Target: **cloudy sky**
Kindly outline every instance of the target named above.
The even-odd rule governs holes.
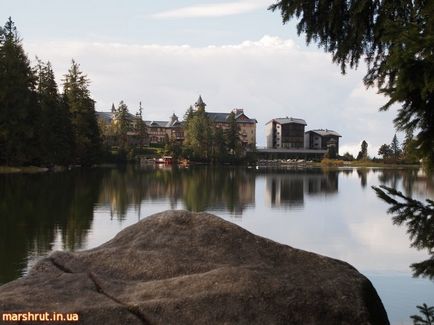
[[[74,57],[91,81],[91,91],[98,111],[109,111],[112,104],[124,99],[132,113],[136,112],[140,101],[144,109],[144,118],[148,120],[165,120],[173,113],[181,117],[200,94],[206,103],[208,111],[227,112],[235,108],[243,108],[247,116],[257,119],[257,146],[265,146],[264,125],[273,118],[289,116],[306,119],[308,129],[326,128],[335,130],[342,135],[340,154],[349,151],[356,156],[362,140],[368,141],[370,155],[375,155],[381,144],[390,142],[395,132],[392,121],[397,111],[378,112],[378,108],[387,101],[373,89],[366,90],[362,82],[366,66],[362,63],[357,71],[351,71],[341,76],[339,67],[331,63],[331,56],[314,45],[306,46],[304,37],[297,37],[295,21],[283,26],[279,13],[266,10],[273,0],[240,0],[236,1],[186,0],[171,1],[127,0],[122,3],[117,0],[82,0],[70,1],[48,0],[0,0],[0,23],[4,24],[9,16],[15,21],[26,51],[32,61],[36,56],[53,64],[59,84]]]

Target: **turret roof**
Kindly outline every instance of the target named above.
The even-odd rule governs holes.
[[[202,99],[201,95],[199,95],[199,97],[196,103],[195,102],[195,106],[200,106],[198,107],[202,106],[205,107],[206,105]]]

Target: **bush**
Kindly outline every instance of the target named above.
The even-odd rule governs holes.
[[[325,158],[322,160],[321,161],[321,165],[328,166],[328,167],[332,167],[343,166],[344,165],[344,161],[340,160],[337,160]]]

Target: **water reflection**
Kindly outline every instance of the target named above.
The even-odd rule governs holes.
[[[332,194],[338,192],[338,171],[323,171],[319,169],[305,169],[307,170],[291,171],[271,171],[265,174],[266,186],[266,201],[268,206],[275,207],[302,207],[304,204],[304,198],[305,194],[309,195],[324,194]]]
[[[378,177],[379,182],[383,185],[397,189],[401,182],[403,192],[407,197],[419,196],[424,197],[422,196],[433,197],[434,195],[434,175],[428,175],[419,170],[415,169],[410,169],[390,170],[382,170]]]
[[[92,222],[94,205],[97,200],[100,189],[101,173],[97,171],[90,173],[82,171],[75,171],[71,173],[63,173],[44,175],[3,175],[0,180],[0,283],[6,282],[20,276],[22,271],[26,267],[27,255],[32,254],[39,255],[51,250],[56,238],[60,233],[63,249],[73,250],[81,248]]]
[[[361,186],[362,188],[366,188],[367,184],[367,179],[368,169],[364,168],[360,168],[362,169],[357,169],[357,173],[359,178],[360,178]]]
[[[425,259],[426,255],[409,247],[410,242],[404,229],[393,225],[390,217],[385,214],[387,207],[369,187],[383,184],[395,188],[419,200],[434,198],[434,179],[414,169],[380,169],[376,168],[325,170],[317,169],[283,170],[198,167],[187,169],[170,169],[139,168],[130,166],[126,168],[78,170],[63,173],[32,175],[0,175],[0,284],[12,280],[20,276],[34,260],[56,249],[78,250],[94,247],[110,239],[123,228],[152,213],[170,208],[210,211],[241,226],[254,233],[282,243],[347,261],[366,274],[370,273],[389,314],[392,324],[407,324],[416,304],[422,301],[433,301],[432,289],[423,291],[418,285],[427,287],[433,284],[412,279],[408,265],[415,261]],[[402,284],[398,289],[395,280]]]
[[[158,169],[129,166],[124,168],[102,168],[86,170],[75,170],[63,173],[28,175],[0,175],[0,284],[18,278],[26,268],[28,256],[41,256],[54,249],[76,250],[88,248],[88,232],[104,233],[104,226],[94,226],[95,211],[103,209],[109,220],[119,220],[118,230],[122,229],[122,224],[126,219],[130,208],[136,208],[139,218],[150,215],[146,205],[161,201],[169,208],[182,208],[194,211],[223,211],[233,216],[242,216],[248,207],[251,213],[263,214],[267,212],[256,206],[256,198],[264,198],[267,207],[290,209],[295,208],[304,209],[307,204],[306,197],[334,197],[338,195],[340,175],[351,177],[353,169],[335,170],[307,169],[299,170],[261,170],[242,168],[224,168],[198,167],[186,169]],[[393,187],[402,186],[407,196],[417,193],[434,197],[434,182],[415,170],[386,170],[358,169],[356,172],[361,181],[361,186],[365,187],[371,175],[375,175],[380,183]],[[313,208],[315,203],[309,202]],[[257,186],[258,179],[261,185]]]
[[[129,207],[133,205],[140,206],[141,201],[169,200],[171,209],[176,207],[178,202],[182,202],[186,209],[193,211],[218,210],[227,210],[239,214],[247,207],[255,204],[255,172],[247,169],[223,168],[206,168],[208,167],[189,169],[156,169],[152,168],[140,169],[130,167],[123,169],[113,169],[106,173],[102,181],[102,187],[99,197],[99,204],[109,206],[111,213],[119,219],[123,220]]]
[[[388,213],[393,215],[392,220],[395,225],[407,225],[407,232],[411,240],[411,246],[419,250],[427,250],[430,256],[427,260],[417,263],[411,265],[415,277],[420,276],[427,277],[434,280],[434,238],[433,234],[434,228],[434,224],[433,220],[434,214],[434,201],[429,199],[424,202],[413,199],[413,188],[412,184],[416,183],[419,177],[418,173],[409,173],[407,174],[396,174],[389,178],[395,187],[388,187],[384,184],[379,187],[372,186],[379,198],[386,202],[389,206]],[[401,178],[406,193],[404,194],[400,190],[396,188],[397,183]],[[433,175],[428,176],[424,175],[421,177],[425,180],[429,179],[433,180]],[[428,188],[433,184],[425,181]]]

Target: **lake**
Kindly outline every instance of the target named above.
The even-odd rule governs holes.
[[[290,246],[343,260],[353,265],[372,281],[384,304],[392,324],[411,324],[409,316],[417,312],[416,306],[424,302],[434,306],[434,283],[428,280],[412,278],[409,265],[427,259],[428,253],[410,247],[410,242],[405,226],[393,225],[385,203],[377,198],[370,186],[382,184],[396,188],[417,199],[434,198],[434,179],[415,169],[344,168],[335,170],[309,169],[261,169],[242,167],[217,167],[197,166],[183,169],[147,166],[128,166],[123,168],[76,169],[66,172],[22,175],[18,174],[0,175],[0,283],[11,281],[23,275],[41,258],[55,250],[82,250],[97,246],[110,239],[122,229],[154,213],[169,209],[183,209],[213,213],[256,234]]]

